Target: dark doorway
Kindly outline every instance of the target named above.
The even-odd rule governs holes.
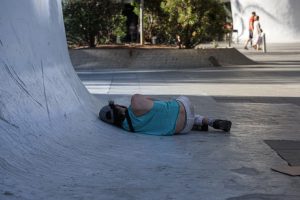
[[[123,12],[123,15],[127,17],[126,25],[127,29],[127,34],[124,39],[126,43],[127,42],[133,42],[133,43],[137,42],[138,38],[138,16],[133,12],[134,8],[135,7],[130,4],[125,4]]]

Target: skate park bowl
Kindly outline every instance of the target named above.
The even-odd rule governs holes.
[[[221,199],[243,194],[248,191],[248,187],[233,187],[217,194],[215,188],[223,188],[225,180],[230,180],[229,166],[232,162],[227,160],[227,156],[222,156],[216,151],[214,142],[230,143],[228,137],[210,137],[211,146],[199,145],[204,143],[196,137],[154,137],[129,133],[116,128],[102,122],[98,118],[98,110],[108,102],[97,99],[88,92],[78,77],[70,61],[65,35],[61,4],[61,0],[1,0],[0,5],[0,78],[1,82],[0,91],[0,199],[20,199],[24,200],[49,199],[162,199]],[[129,103],[129,97],[119,97],[120,102]],[[233,152],[232,146],[228,145],[224,151]],[[269,180],[269,175],[261,178]],[[213,176],[220,177],[216,180]],[[206,160],[202,161],[204,156]]]

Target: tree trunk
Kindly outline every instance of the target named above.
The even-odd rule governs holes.
[[[92,49],[93,48],[96,46],[95,43],[95,36],[92,34],[90,34],[89,39],[89,45]]]

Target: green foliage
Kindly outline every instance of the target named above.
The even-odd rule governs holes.
[[[191,48],[203,41],[212,41],[220,39],[224,32],[224,25],[226,21],[226,14],[223,5],[217,0],[144,0],[144,31],[145,39],[150,41],[153,36],[157,37],[160,43],[164,42],[169,44],[174,42],[176,38],[180,38],[182,45],[187,48]],[[112,0],[65,0],[63,5],[67,37],[69,44],[89,45],[93,47],[98,43],[109,43],[114,42],[117,36],[125,37],[127,29],[126,24],[127,18],[121,14],[125,6],[121,3],[116,3]],[[134,11],[139,16],[139,1],[132,3],[135,8]]]
[[[117,35],[124,36],[126,28],[125,26],[126,18],[122,14],[123,4],[118,3],[114,3],[114,1],[102,0],[66,0],[63,4],[63,8],[65,24],[68,42],[70,44],[88,45],[91,47],[95,47],[96,43],[108,43],[112,41]]]
[[[146,41],[151,41],[151,38],[154,36],[158,37],[161,41],[163,41],[167,40],[166,35],[166,25],[165,20],[167,20],[167,16],[165,12],[162,9],[160,5],[163,0],[150,0],[152,1],[145,0],[144,3],[144,36]],[[134,12],[135,14],[139,16],[139,3],[134,1],[133,6],[135,7]]]
[[[180,36],[181,41],[186,48],[190,48],[194,46],[202,41],[211,41],[218,38],[223,35],[224,31],[224,26],[226,19],[226,15],[225,11],[223,7],[218,1],[214,0],[164,0],[161,4],[161,8],[165,11],[168,16],[168,20],[166,22],[168,27],[167,34],[175,39],[176,35]]]
[[[113,30],[113,34],[116,36],[120,36],[121,38],[125,36],[126,36],[126,22],[127,18],[126,17],[122,15],[118,15],[117,18],[118,16],[118,23],[116,24],[111,24],[113,25],[112,30]]]

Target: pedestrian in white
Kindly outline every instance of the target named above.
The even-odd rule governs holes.
[[[253,27],[254,25],[253,36],[253,48],[257,50],[261,50],[260,46],[262,43],[262,31],[261,26],[259,20],[259,16],[255,16],[255,21]]]

